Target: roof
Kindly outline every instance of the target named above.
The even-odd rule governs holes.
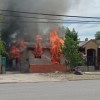
[[[100,40],[90,39],[92,40],[86,41],[80,41],[79,43],[79,47],[83,47],[85,45],[89,42],[92,41],[98,45],[99,47],[100,43]],[[43,42],[41,43],[43,48],[50,48],[51,46],[50,42]],[[27,46],[30,47],[34,48],[35,47],[35,43],[33,42],[26,42]]]
[[[98,46],[99,44],[100,46],[100,40],[94,40]]]
[[[88,41],[80,41],[79,43],[79,47],[81,47],[85,45]]]
[[[80,47],[82,47],[91,41],[92,41],[99,46],[100,44],[100,40],[90,39],[92,40],[86,41],[81,41],[79,44]]]
[[[45,48],[50,48],[51,46],[51,44],[47,42],[43,43],[41,43],[42,47]],[[30,48],[34,48],[35,47],[35,43],[33,42],[26,42],[27,46]]]

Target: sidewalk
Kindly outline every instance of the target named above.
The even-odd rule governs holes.
[[[60,81],[54,78],[44,76],[40,74],[29,74],[31,73],[26,74],[22,74],[18,73],[19,74],[1,74],[0,77],[0,84],[9,83],[24,83],[37,82],[46,82],[55,81],[53,82]]]
[[[65,81],[66,80],[71,81],[84,80],[100,80],[100,72],[83,72],[83,75],[77,75],[70,73],[49,73],[45,74],[44,72],[44,76],[50,77],[56,79],[60,80],[61,81]]]
[[[100,71],[97,71],[93,72],[84,72],[85,74],[92,75],[100,75]]]
[[[66,81],[70,81],[85,80],[96,80],[100,79],[100,72],[84,72],[84,74],[82,75],[78,75],[67,73],[24,73],[22,74],[17,72],[11,73],[13,72],[8,72],[5,74],[0,74],[0,84],[13,83],[26,83],[41,82],[51,82]]]

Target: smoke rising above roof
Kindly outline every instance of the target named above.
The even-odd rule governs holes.
[[[56,14],[66,14],[67,12],[70,8],[71,4],[70,0],[0,0],[0,9],[4,9],[20,11],[34,12],[41,13],[45,13],[49,14],[47,13]],[[30,23],[32,24],[26,23],[20,23],[20,19],[22,21],[40,21],[40,19],[32,19],[18,18],[10,17],[10,18],[6,16],[5,18],[4,16],[4,20],[10,22],[7,24],[3,24],[3,30],[4,34],[10,33],[10,36],[15,33],[18,32],[18,37],[23,37],[27,39],[25,40],[31,40],[31,42],[34,38],[34,35],[37,34],[46,34],[48,31],[52,26],[56,26],[58,24],[51,24],[45,23],[47,24],[39,23]],[[15,13],[9,12],[3,12],[5,15],[5,13],[11,15],[12,17],[12,15],[20,16],[24,15],[22,16],[30,16],[30,15],[24,14]],[[37,17],[48,18],[54,18],[49,16],[32,15],[31,16]],[[43,20],[47,21],[49,20],[45,19]],[[55,18],[57,18],[57,17],[53,17]],[[8,38],[10,38],[9,35]],[[4,37],[6,36],[5,34]],[[74,0],[76,1],[78,0]]]

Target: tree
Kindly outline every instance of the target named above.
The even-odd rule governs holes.
[[[5,56],[9,55],[8,54],[5,47],[6,47],[5,43],[1,38],[2,36],[1,31],[1,27],[2,25],[0,23],[0,51],[0,55]],[[0,17],[0,22],[2,21],[2,17]]]
[[[100,40],[100,31],[97,31],[95,35],[95,39],[98,40]]]
[[[8,54],[5,48],[5,45],[4,40],[3,42],[0,38],[0,55],[5,56],[9,55]]]
[[[80,52],[79,51],[79,45],[78,47],[79,43],[77,32],[75,32],[74,28],[71,32],[68,27],[66,30],[65,36],[64,45],[62,48],[62,52],[66,60],[66,64],[72,69],[76,67],[77,67],[77,66],[82,64],[82,57]]]

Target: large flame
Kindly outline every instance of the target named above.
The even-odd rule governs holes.
[[[50,37],[51,47],[51,51],[50,49],[51,53],[51,58],[52,64],[60,64],[60,59],[62,50],[61,52],[61,45],[65,44],[64,43],[63,39],[60,38],[57,33],[57,30],[55,28],[51,30],[53,31],[50,32]]]
[[[42,39],[41,35],[36,35],[35,41],[36,41],[34,52],[33,52],[35,57],[37,58],[41,58],[41,56],[43,52],[42,46],[41,43]]]
[[[9,55],[11,59],[16,59],[21,60],[21,53],[24,52],[24,51],[27,47],[26,42],[25,44],[24,39],[20,39],[17,41],[15,42],[17,43],[11,44],[10,51],[9,50],[10,55]]]

